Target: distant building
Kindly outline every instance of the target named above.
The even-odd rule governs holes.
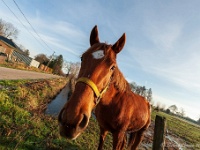
[[[26,55],[25,54],[12,40],[2,36],[0,36],[0,53],[3,53],[7,55],[7,60],[10,61],[15,61],[22,62],[28,66],[32,66],[38,68],[40,64],[39,62],[30,57]]]

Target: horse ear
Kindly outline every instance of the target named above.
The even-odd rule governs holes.
[[[123,48],[125,44],[126,38],[125,32],[121,37],[112,47],[112,49],[116,52],[114,53],[119,53]]]
[[[98,31],[97,26],[96,24],[95,27],[92,29],[90,37],[90,44],[91,46],[96,43],[100,43],[98,35]]]

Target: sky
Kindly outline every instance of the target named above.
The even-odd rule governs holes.
[[[118,54],[117,58],[118,66],[126,78],[130,82],[135,82],[139,85],[143,85],[147,88],[151,88],[153,92],[153,100],[155,104],[159,102],[167,108],[172,105],[176,105],[180,110],[184,108],[186,115],[196,120],[200,118],[200,10],[199,12],[200,0],[194,0],[190,1],[186,0],[128,0],[124,1],[116,0],[76,0],[78,1],[65,0],[0,0],[0,18],[7,22],[11,23],[19,30],[19,34],[16,43],[22,45],[30,51],[30,56],[34,57],[38,54],[42,53],[51,56],[55,50],[55,55],[63,54],[64,60],[72,62],[80,62],[80,57],[82,53],[90,47],[89,42],[89,37],[92,29],[96,24],[98,27],[100,41],[113,44],[121,37],[123,33],[126,33],[126,43],[124,49]],[[23,15],[29,20],[30,24],[25,20]],[[37,33],[37,35],[30,26],[31,24]],[[17,7],[16,3],[23,13],[22,14]],[[8,8],[12,9],[12,13]]]

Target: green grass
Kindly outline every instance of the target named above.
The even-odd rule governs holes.
[[[0,85],[2,86],[9,87],[14,86],[12,87],[17,87],[17,86],[27,82],[29,80],[0,80]]]
[[[153,111],[152,114],[152,119],[155,120],[155,116],[158,115],[165,117],[167,120],[167,128],[175,134],[184,139],[188,144],[197,145],[200,143],[200,126],[197,125],[182,119],[172,115],[167,114],[163,112],[159,112]]]
[[[98,143],[99,137],[99,129],[96,120],[91,118],[90,121],[89,126],[85,132],[78,139],[73,141],[64,139],[60,137],[58,129],[58,125],[57,118],[44,114],[44,110],[42,106],[46,105],[50,98],[57,93],[52,91],[59,91],[66,83],[66,79],[52,79],[47,81],[42,80],[38,81],[32,80],[20,81],[0,81],[0,85],[2,89],[0,91],[0,117],[0,149],[16,149],[20,150],[25,149],[29,150],[34,149],[60,149],[81,150],[96,149]],[[111,136],[108,136],[108,140],[105,144],[105,149],[109,149],[111,146]]]
[[[0,145],[0,149],[9,149],[11,150],[16,149],[20,150],[43,149],[54,149],[59,150],[63,149],[72,150],[93,150],[97,148],[99,141],[99,129],[97,123],[95,119],[91,118],[88,128],[74,141],[65,139],[60,137],[58,129],[58,125],[57,118],[44,114],[44,109],[46,105],[68,81],[63,78],[62,79],[40,80],[20,80],[12,81],[8,80],[4,81],[0,81]],[[152,119],[155,119],[156,114],[163,116],[167,118],[167,128],[176,134],[185,139],[188,143],[199,144],[200,142],[200,129],[198,126],[189,123],[176,117],[166,114],[162,112],[152,112]],[[112,149],[112,137],[109,135],[106,140],[104,147],[107,150]]]
[[[55,132],[50,130],[56,127],[51,127],[51,125],[57,126],[56,120],[46,116],[42,113],[41,113],[44,107],[39,107],[45,104],[47,104],[51,97],[55,96],[58,91],[66,84],[66,79],[53,79],[49,81],[42,81],[44,80],[38,81],[34,80],[30,81],[26,80],[15,80],[11,81],[11,80],[0,81],[1,88],[0,93],[0,117],[0,149],[38,149],[48,147],[48,145],[44,144],[48,141],[45,139],[49,134]],[[50,88],[49,85],[53,86],[58,88],[54,90],[51,86]],[[40,84],[37,86],[38,82]],[[53,85],[55,84],[58,86]],[[55,90],[55,92],[52,91]]]

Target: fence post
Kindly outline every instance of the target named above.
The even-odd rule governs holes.
[[[154,131],[153,147],[153,150],[164,150],[165,144],[165,139],[166,123],[166,119],[167,118],[156,115],[156,117]]]

